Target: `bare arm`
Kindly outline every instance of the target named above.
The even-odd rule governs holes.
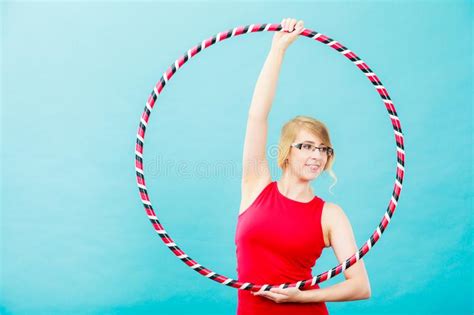
[[[251,104],[248,115],[247,126],[243,152],[243,160],[242,183],[252,181],[267,180],[271,177],[265,152],[267,139],[268,119],[275,93],[279,74],[284,55],[284,51],[272,48],[267,57],[256,84]]]
[[[365,265],[363,260],[359,260],[356,264],[352,266],[344,272],[346,280],[326,288],[317,289],[304,291],[306,301],[310,302],[333,301],[345,301],[367,299],[371,297],[371,289]],[[350,223],[342,208],[332,203],[328,209],[331,213],[330,218],[331,222],[329,232],[331,245],[340,264],[347,258],[356,252],[357,248],[354,237],[352,228]]]
[[[297,37],[303,29],[303,25],[302,20],[298,28],[293,31],[296,21],[289,19],[283,19],[282,24],[283,28],[280,32],[276,32],[273,38],[272,45],[259,76],[255,88],[248,114],[247,125],[243,151],[242,188],[242,194],[244,198],[263,186],[271,180],[271,176],[265,152],[266,148],[268,124],[267,120],[272,105],[276,90],[278,78],[285,52],[288,47]]]
[[[295,287],[285,288],[273,288],[269,291],[264,291],[264,286],[257,292],[252,292],[252,294],[270,299],[277,303],[293,302],[302,303],[306,303],[330,301],[346,301],[366,299],[370,298],[371,292],[369,281],[363,260],[359,260],[356,264],[352,266],[344,272],[346,280],[326,288],[307,290],[303,291]],[[329,225],[330,242],[339,262],[343,262],[344,259],[355,253],[357,249],[350,223],[343,211],[340,207],[334,204],[328,204],[327,212],[323,210],[323,215],[328,215]]]
[[[270,111],[276,90],[278,78],[285,52],[284,50],[272,47],[269,52],[256,84],[249,112],[249,117],[262,120],[266,120]]]

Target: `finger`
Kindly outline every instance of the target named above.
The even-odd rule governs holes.
[[[291,19],[290,22],[290,32],[293,32],[295,28],[296,22],[297,22],[296,19]]]
[[[262,295],[270,291],[265,291],[265,286],[263,286],[256,292],[252,292],[256,294],[254,295]]]
[[[288,291],[283,289],[277,288],[272,288],[270,291],[274,293],[282,294],[287,296],[290,295]]]
[[[287,29],[287,18],[284,18],[282,23],[283,29],[282,27],[282,31],[286,31]]]
[[[266,298],[271,300],[275,299],[273,297],[265,293],[258,293],[260,294],[256,294],[256,296],[261,296],[259,297]]]
[[[285,19],[283,18],[280,24],[281,26],[281,30],[279,31],[284,31],[284,27]]]
[[[299,20],[297,24],[296,25],[297,30],[299,28],[303,28],[304,26],[304,21],[303,20]]]
[[[284,300],[286,297],[287,299],[287,295],[280,294],[278,293],[274,293],[267,291],[266,292],[259,295],[265,297],[274,301],[279,300]]]
[[[290,27],[290,25],[291,19],[289,18],[286,19],[285,28],[287,32],[291,32]]]
[[[263,286],[256,292],[250,292],[254,295],[256,295],[264,292],[264,287]]]
[[[297,24],[296,29],[299,35],[304,29],[304,23],[301,19]]]

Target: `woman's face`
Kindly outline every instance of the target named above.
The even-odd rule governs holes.
[[[308,150],[309,146],[304,146],[304,144],[311,144],[318,147],[325,146],[322,142],[320,138],[305,130],[306,129],[301,129],[295,139],[294,144],[304,143],[301,150],[295,147],[291,147],[288,157],[288,167],[291,172],[302,179],[310,181],[318,177],[324,169],[328,159],[327,154],[316,149],[314,151]]]

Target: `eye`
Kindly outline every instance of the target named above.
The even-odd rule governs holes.
[[[304,143],[302,146],[303,149],[307,150],[311,150],[313,146],[310,144]]]

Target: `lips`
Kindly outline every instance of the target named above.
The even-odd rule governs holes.
[[[308,166],[313,172],[318,170],[320,166],[321,165],[313,164],[306,164],[306,166]]]

